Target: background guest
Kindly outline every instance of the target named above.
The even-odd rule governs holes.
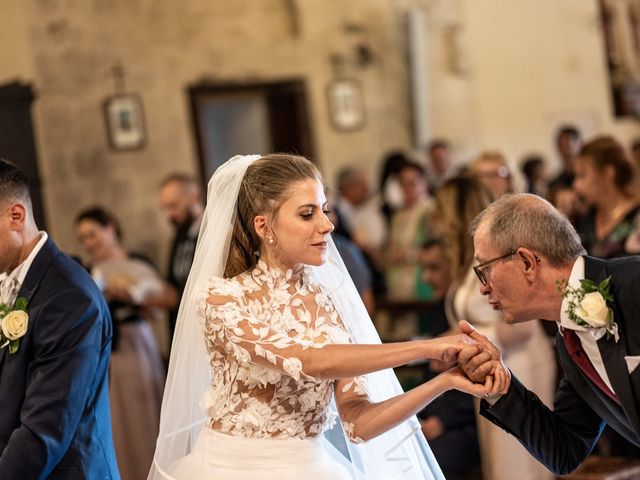
[[[427,238],[428,230],[428,220],[433,210],[433,201],[428,195],[426,173],[421,165],[411,162],[406,162],[399,170],[397,174],[403,196],[403,206],[394,213],[391,222],[387,255],[386,277],[388,286],[388,297],[394,300],[426,300],[431,298],[431,291],[419,279],[420,270],[417,264],[418,250]]]
[[[443,139],[434,139],[429,144],[427,150],[428,161],[427,164],[427,175],[430,189],[432,193],[446,180],[453,175],[454,167],[451,155],[451,146],[447,140]]]
[[[636,219],[640,213],[640,197],[637,190],[636,177],[636,169],[618,141],[608,136],[600,136],[585,144],[575,165],[575,179],[573,185],[576,192],[589,208],[587,214],[575,225],[582,242],[589,255],[605,258],[628,255],[625,245],[626,241],[632,234],[636,226]]]
[[[366,265],[371,273],[371,283],[373,290],[376,294],[384,294],[386,290],[383,268],[382,249],[387,237],[387,224],[381,212],[376,198],[372,198],[370,186],[367,174],[363,170],[351,167],[347,167],[338,173],[336,185],[338,193],[333,210],[336,220],[336,226],[334,233],[355,243],[366,261]]]
[[[549,188],[553,189],[562,187],[567,188],[571,188],[575,174],[575,161],[579,155],[582,144],[582,140],[580,132],[577,127],[570,125],[563,125],[556,130],[555,143],[561,165],[561,169],[559,173],[549,184]]]
[[[529,155],[523,159],[521,169],[526,181],[525,191],[542,197],[546,197],[547,191],[546,165],[543,157],[539,155]]]
[[[121,243],[122,236],[118,221],[101,206],[82,211],[75,220],[77,239],[89,257],[91,274],[107,300],[114,324],[114,339],[109,372],[109,394],[111,405],[113,435],[119,469],[123,480],[138,480],[146,477],[152,461],[158,429],[164,379],[164,368],[154,335],[146,320],[158,321],[156,310],[141,308],[146,297],[162,291],[162,281],[155,269],[147,262],[133,257],[127,253]]]
[[[178,295],[174,298],[166,296],[157,296],[150,300],[153,306],[170,309],[169,324],[170,340],[173,336],[178,305],[183,292],[193,259],[197,237],[204,208],[201,192],[198,182],[191,176],[181,173],[173,173],[166,177],[160,184],[158,197],[161,210],[174,228],[174,233],[167,271],[167,280],[175,289]]]
[[[494,198],[498,198],[506,193],[513,192],[514,188],[511,172],[506,159],[502,153],[498,151],[485,151],[478,155],[469,165],[468,173],[479,179],[489,190]]]
[[[481,478],[480,467],[480,456],[473,399],[468,395],[453,390],[445,393],[433,401],[418,414],[423,432],[447,479],[452,480],[468,480]],[[441,335],[450,329],[445,315],[444,300],[452,281],[451,272],[444,243],[441,239],[434,238],[427,241],[420,250],[419,263],[423,269],[422,280],[432,287],[435,306],[429,310],[429,325],[425,330],[429,336]],[[426,367],[423,382],[436,376],[441,369]]]
[[[384,219],[377,206],[371,200],[371,190],[367,174],[363,170],[351,167],[347,167],[340,171],[337,177],[336,187],[339,192],[335,204],[334,211],[339,219],[339,230],[362,248],[368,250],[379,250],[386,240],[386,227]]]
[[[382,161],[382,165],[378,183],[378,189],[381,200],[381,211],[388,224],[390,224],[393,213],[398,209],[402,207],[403,201],[403,196],[397,175],[402,166],[409,162],[409,159],[405,153],[400,151],[393,151],[386,154]]]
[[[549,183],[548,192],[549,201],[562,213],[572,220],[584,214],[585,210],[584,206],[579,200],[572,188],[573,181],[575,177],[575,169],[574,165],[580,151],[582,144],[581,134],[577,127],[568,124],[558,127],[555,138],[555,144],[561,164],[561,169],[558,175]]]

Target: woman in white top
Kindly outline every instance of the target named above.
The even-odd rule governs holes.
[[[506,377],[499,369],[485,386],[471,383],[455,368],[404,394],[389,368],[420,358],[454,359],[462,346],[471,341],[464,335],[443,339],[381,345],[359,297],[329,236],[333,228],[326,215],[326,198],[318,169],[303,157],[273,154],[262,157],[238,155],[222,166],[211,179],[206,210],[191,271],[179,313],[163,406],[156,452],[149,479],[298,479],[317,480],[342,479],[443,478],[413,415],[446,389],[457,388],[480,396],[500,389]],[[338,415],[345,434],[336,441],[338,452],[322,435],[333,426]]]

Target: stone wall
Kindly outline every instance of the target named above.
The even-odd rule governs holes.
[[[121,218],[131,248],[146,250],[154,259],[162,258],[170,232],[156,209],[155,191],[158,180],[173,170],[197,171],[197,157],[186,88],[204,79],[219,83],[262,82],[301,77],[306,82],[315,149],[318,161],[330,180],[341,163],[354,162],[367,166],[375,174],[380,155],[390,147],[410,145],[402,14],[388,1],[183,0],[30,0],[31,35],[36,67],[35,85],[39,95],[36,112],[40,143],[40,152],[50,230],[65,250],[78,251],[72,230],[72,219],[79,208],[95,203],[107,205]],[[117,153],[109,150],[101,104],[115,90],[111,67],[120,63],[125,69],[126,90],[142,96],[149,140],[143,150]],[[337,53],[347,59],[345,73],[361,80],[366,102],[366,125],[359,131],[347,133],[334,131],[328,117],[325,87],[335,74],[330,58]],[[362,69],[354,63],[354,45],[364,41],[374,54],[372,63]]]
[[[460,161],[467,161],[481,148],[502,148],[514,162],[533,149],[555,161],[551,138],[553,127],[562,121],[576,121],[588,135],[604,130],[626,141],[640,134],[637,120],[612,118],[596,0],[320,0],[6,0],[0,4],[0,17],[8,19],[7,35],[16,39],[16,53],[0,68],[0,80],[20,77],[32,82],[39,97],[35,105],[35,119],[49,230],[64,249],[78,253],[72,222],[77,210],[95,203],[107,205],[121,218],[130,249],[143,250],[163,265],[170,232],[156,206],[156,185],[163,176],[175,169],[197,173],[197,154],[187,88],[206,80],[217,83],[255,83],[302,78],[306,84],[310,121],[316,158],[330,182],[342,164],[360,164],[376,175],[382,154],[393,147],[412,148],[410,93],[407,63],[406,12],[412,8],[423,9],[426,35],[427,76],[424,86],[428,99],[428,136],[446,136],[452,140]],[[102,103],[116,91],[112,68],[119,63],[125,68],[126,91],[139,94],[144,104],[148,141],[144,150],[115,153],[108,145]],[[336,132],[329,119],[325,88],[337,76],[331,58],[339,55],[346,60],[343,74],[358,79],[363,88],[366,116],[364,128],[354,132]],[[373,54],[369,65],[359,65],[354,51],[357,44],[365,44]]]

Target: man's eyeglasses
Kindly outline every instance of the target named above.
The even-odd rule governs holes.
[[[517,253],[517,250],[512,250],[507,253],[501,256],[488,260],[477,265],[473,267],[475,273],[482,285],[486,286],[488,284],[487,271],[486,273],[487,267],[496,262],[508,258]]]
[[[495,262],[506,259],[517,253],[517,248],[516,250],[512,250],[505,254],[501,256],[488,260],[477,265],[473,267],[475,273],[477,277],[483,286],[487,286],[488,283],[487,268],[489,265]],[[541,263],[541,259],[536,255],[534,255],[537,263]]]

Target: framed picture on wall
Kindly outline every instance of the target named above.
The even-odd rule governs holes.
[[[146,135],[143,110],[141,98],[137,95],[133,94],[128,94],[124,95],[116,95],[109,98],[104,102],[104,107],[109,143],[112,149],[117,150],[130,150],[143,148],[146,142]]]
[[[364,101],[361,87],[358,81],[351,79],[340,79],[330,82],[327,88],[327,96],[330,116],[332,124],[337,130],[344,131],[351,131],[360,129],[364,125],[365,117]]]

